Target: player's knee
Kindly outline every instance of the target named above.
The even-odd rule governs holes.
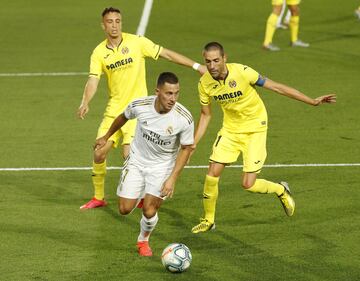
[[[291,5],[293,6],[289,6],[289,10],[290,10],[292,16],[299,16],[300,10],[298,5]]]
[[[282,5],[274,5],[273,8],[272,13],[277,15],[278,17],[281,13],[282,7]]]
[[[143,208],[143,215],[147,218],[149,219],[153,217],[154,216],[155,216],[157,210],[154,208]]]
[[[120,214],[123,215],[128,215],[130,212],[131,214],[132,208],[130,208],[127,206],[121,205],[120,204],[118,209]]]

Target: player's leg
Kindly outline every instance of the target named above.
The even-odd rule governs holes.
[[[123,157],[123,159],[125,159],[129,156],[130,150],[130,145],[134,137],[136,126],[136,119],[131,119],[133,120],[129,120],[121,129],[121,133],[123,137],[121,145],[122,145]]]
[[[152,232],[155,228],[158,221],[159,220],[157,212],[161,205],[164,200],[151,194],[146,194],[144,199],[143,208],[142,207],[143,212],[142,217],[140,221],[140,232],[138,237],[137,242],[138,251],[141,256],[152,256],[152,251],[149,245],[149,238]]]
[[[295,207],[295,202],[291,196],[290,191],[286,183],[276,183],[263,179],[257,179],[257,175],[261,170],[264,164],[266,157],[266,131],[263,132],[253,133],[242,136],[246,143],[243,150],[243,158],[244,166],[243,170],[244,172],[243,176],[242,185],[244,189],[251,192],[264,194],[271,193],[275,193],[279,198],[284,208],[287,215],[289,216],[293,215]]]
[[[208,172],[205,179],[203,194],[204,219],[208,222],[214,224],[215,220],[215,216],[216,204],[218,196],[218,185],[221,174],[225,167],[224,163],[210,163],[209,167]]]
[[[298,0],[287,0],[288,6],[291,13],[290,21],[289,22],[290,32],[291,42],[291,46],[296,47],[309,47],[310,45],[298,39],[299,28],[300,12],[299,3],[301,2]]]
[[[107,203],[104,199],[104,184],[106,172],[106,156],[113,146],[113,141],[109,140],[105,145],[105,146],[98,150],[94,151],[93,165],[92,172],[92,181],[94,189],[94,197],[88,202],[80,207],[81,210],[85,210],[100,207],[106,206]]]
[[[119,213],[122,215],[126,215],[131,213],[137,205],[141,197],[143,196],[145,187],[145,181],[143,169],[132,163],[130,158],[124,165],[119,182],[117,189],[117,196],[119,197],[118,204]]]
[[[140,232],[138,237],[137,242],[138,251],[141,256],[152,256],[152,251],[149,245],[149,238],[151,234],[155,228],[158,221],[158,211],[165,197],[161,197],[161,190],[164,182],[170,175],[172,171],[172,167],[165,166],[160,162],[160,166],[156,166],[148,167],[144,169],[145,181],[145,189],[144,191],[145,195],[142,209],[143,211],[142,217],[140,221]]]
[[[220,177],[224,169],[227,164],[232,163],[236,161],[239,155],[240,151],[237,147],[237,144],[232,140],[231,136],[221,131],[218,134],[213,146],[213,151],[210,157],[210,162],[207,175],[206,174],[203,190],[203,197],[204,217],[200,219],[200,223],[192,228],[192,232],[195,233],[205,232],[214,228],[215,226],[215,216],[216,204],[218,196],[218,185]]]
[[[272,0],[272,12],[268,18],[267,21],[266,25],[265,36],[263,44],[263,48],[267,50],[274,51],[276,51],[281,50],[278,47],[272,44],[273,37],[276,29],[276,24],[277,22],[282,9],[282,0]]]
[[[106,201],[104,199],[104,189],[106,170],[106,158],[108,154],[112,147],[117,147],[121,134],[120,130],[110,137],[108,141],[105,146],[100,149],[96,150],[93,155],[93,160],[92,179],[94,190],[94,197],[87,203],[81,206],[80,209],[84,210],[93,208],[102,207],[106,205]],[[114,119],[106,116],[102,121],[99,127],[96,139],[106,134],[112,123]]]

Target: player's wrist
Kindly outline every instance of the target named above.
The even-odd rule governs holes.
[[[192,66],[193,69],[197,71],[199,70],[200,66],[200,64],[195,62]]]

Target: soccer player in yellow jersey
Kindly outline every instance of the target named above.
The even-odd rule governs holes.
[[[272,43],[273,38],[276,28],[278,19],[281,13],[283,1],[285,0],[272,0],[272,12],[268,18],[266,26],[265,37],[263,44],[263,49],[271,51],[278,51],[281,49]],[[291,41],[291,46],[296,47],[309,47],[309,44],[302,41],[298,39],[299,25],[299,8],[300,0],[286,0],[287,5],[291,13],[289,24]]]
[[[203,55],[208,71],[201,78],[198,85],[201,107],[201,115],[195,133],[195,146],[205,133],[211,118],[211,105],[213,101],[219,104],[224,114],[222,127],[219,132],[214,143],[207,174],[205,179],[203,195],[203,201],[205,216],[200,219],[200,223],[192,228],[193,233],[205,232],[215,227],[215,210],[218,193],[218,183],[225,166],[235,162],[241,152],[243,160],[243,172],[242,187],[248,191],[258,193],[275,193],[279,198],[287,215],[292,216],[295,209],[295,203],[291,195],[287,182],[276,183],[263,179],[256,179],[264,164],[266,156],[267,113],[264,104],[256,90],[256,86],[271,90],[277,93],[303,102],[310,105],[316,106],[326,103],[336,103],[336,95],[332,94],[318,97],[314,99],[307,96],[295,89],[263,77],[253,69],[245,65],[234,63],[228,63],[222,45],[216,42],[211,42],[204,47]]]
[[[107,81],[109,94],[109,98],[102,122],[100,125],[96,139],[103,136],[107,132],[113,121],[126,107],[132,99],[148,95],[147,91],[145,73],[145,58],[149,57],[155,60],[161,57],[178,64],[193,68],[203,74],[207,68],[182,55],[154,43],[149,39],[131,34],[122,32],[122,16],[120,10],[116,8],[111,7],[105,9],[102,13],[102,27],[106,35],[106,39],[95,48],[91,56],[90,69],[89,77],[85,87],[81,103],[77,113],[79,118],[83,119],[89,110],[89,103],[95,94],[98,86],[102,72],[107,76]],[[136,124],[136,120],[132,120],[114,134],[102,148],[94,151],[93,162],[92,179],[95,192],[94,197],[87,203],[81,206],[80,209],[87,209],[105,206],[106,202],[104,199],[104,185],[106,170],[106,158],[108,153],[112,147],[117,147],[119,143],[119,139],[122,138],[123,152],[123,157],[126,158],[129,153],[129,145],[133,137]]]

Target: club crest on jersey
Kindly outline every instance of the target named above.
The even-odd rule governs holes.
[[[166,130],[167,134],[171,135],[172,134],[174,130],[172,126],[169,126]]]
[[[124,55],[129,53],[129,51],[128,47],[124,47],[121,49],[121,53]]]
[[[228,84],[230,86],[228,87],[234,88],[238,85],[237,84],[235,80],[230,80]]]

